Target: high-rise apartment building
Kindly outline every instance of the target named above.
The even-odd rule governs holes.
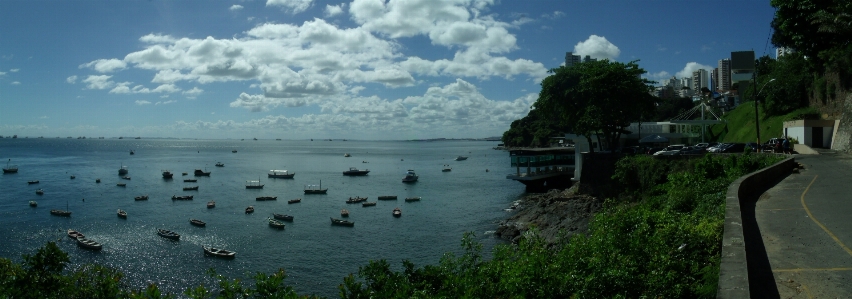
[[[692,79],[692,90],[697,93],[704,87],[708,88],[708,77],[709,75],[707,71],[708,70],[700,69],[693,72]]]
[[[581,56],[579,55],[575,55],[574,56],[572,52],[566,52],[565,59],[565,66],[568,67],[574,66],[573,65],[581,62]]]
[[[725,58],[718,61],[718,74],[715,81],[715,87],[717,91],[726,91],[730,90],[731,86],[731,63],[730,59]]]

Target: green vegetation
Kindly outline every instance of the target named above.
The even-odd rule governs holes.
[[[634,156],[619,160],[613,179],[620,185],[621,196],[606,200],[604,209],[595,215],[587,234],[561,238],[556,243],[547,244],[532,229],[518,245],[499,245],[494,248],[490,259],[483,258],[482,245],[475,241],[472,233],[466,234],[462,241],[463,255],[445,254],[437,264],[419,267],[408,261],[402,261],[402,270],[394,271],[386,260],[372,261],[344,279],[339,288],[340,298],[714,298],[718,280],[726,188],[736,178],[777,162],[782,156],[745,153],[741,155],[707,155],[700,159],[686,160],[655,159],[649,156]],[[33,256],[25,255],[22,266],[0,258],[0,298],[176,298],[171,294],[162,294],[155,284],[143,290],[130,290],[122,281],[123,275],[115,270],[95,265],[67,271],[68,256],[53,243],[48,243]],[[182,294],[190,298],[294,298],[299,297],[286,283],[283,269],[271,275],[257,274],[251,287],[224,277],[211,270],[209,274],[219,282],[214,286],[200,286],[188,289]]]
[[[732,111],[726,114],[722,117],[727,123],[714,125],[709,128],[711,139],[720,142],[756,142],[757,136],[753,103],[744,103]],[[770,138],[775,137],[781,137],[783,130],[783,122],[786,121],[804,119],[819,119],[819,113],[813,108],[808,107],[804,108],[800,108],[782,115],[774,116],[769,116],[764,112],[762,108],[759,109],[761,142],[764,142]]]

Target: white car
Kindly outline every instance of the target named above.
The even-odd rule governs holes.
[[[677,154],[681,149],[685,147],[685,145],[681,144],[677,145],[671,145],[666,147],[662,150],[654,153],[653,155],[670,155]]]

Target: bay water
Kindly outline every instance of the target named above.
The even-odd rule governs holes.
[[[524,185],[504,178],[511,171],[508,153],[491,149],[497,142],[448,140],[440,141],[245,140],[4,138],[0,140],[0,160],[4,166],[8,161],[19,166],[19,172],[0,176],[0,226],[6,234],[0,256],[19,262],[22,253],[32,254],[48,241],[54,241],[71,256],[72,264],[98,263],[121,270],[132,287],[140,288],[154,282],[167,292],[178,293],[189,287],[212,283],[205,270],[212,268],[227,277],[248,280],[257,272],[271,273],[282,267],[289,274],[286,282],[300,293],[335,297],[343,278],[371,260],[386,259],[397,271],[405,258],[418,265],[435,264],[447,252],[461,253],[460,243],[464,233],[472,231],[487,251],[500,241],[490,234],[507,215],[505,209],[524,194]],[[103,250],[95,252],[80,248],[64,233],[72,228],[103,244]],[[237,251],[236,258],[228,261],[204,256],[202,245]],[[293,215],[295,219],[282,230],[270,228],[265,220],[274,213]],[[330,217],[339,218],[341,209],[348,209],[355,227],[331,226]],[[329,189],[326,195],[303,195],[304,186],[317,184]],[[297,173],[293,179],[266,178],[273,168]],[[178,242],[155,235],[158,227],[182,234]],[[356,195],[378,203],[372,207],[344,203]],[[367,176],[342,176],[351,167],[371,170]],[[417,183],[400,182],[409,168],[420,176]],[[49,214],[50,209],[72,210],[72,217],[60,217]],[[264,189],[245,189],[248,180],[259,180]],[[190,217],[208,222],[205,228],[189,225]],[[194,195],[191,201],[171,201],[173,195]],[[209,177],[193,177],[195,168],[212,172]],[[118,168],[128,166],[130,180],[121,179]],[[377,201],[379,195],[397,195],[396,201]],[[162,169],[176,173],[171,180],[161,178]],[[276,201],[255,201],[257,196],[278,196]],[[400,207],[403,217],[392,218],[392,209]],[[127,219],[116,217],[117,208],[128,212]],[[404,202],[405,197],[422,197],[420,202]],[[182,191],[183,186],[197,186],[198,191]],[[147,201],[134,201],[138,195],[149,195]],[[287,204],[288,199],[302,198],[301,203]],[[256,207],[253,214],[244,213],[248,205]],[[216,201],[216,208],[207,209],[207,201]],[[466,161],[453,161],[456,156],[469,156]],[[27,206],[30,199],[39,202],[37,207]],[[197,183],[184,183],[184,179],[198,179]],[[445,164],[453,169],[448,172],[441,171]],[[31,180],[39,180],[39,184],[27,184]],[[34,193],[43,188],[44,196]]]

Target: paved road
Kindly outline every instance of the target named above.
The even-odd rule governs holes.
[[[804,165],[804,169],[789,176],[769,190],[763,193],[754,205],[754,214],[761,238],[749,250],[763,246],[766,255],[749,253],[750,278],[753,297],[774,298],[852,298],[852,155],[826,152],[820,155],[796,155],[796,161]],[[755,267],[764,269],[757,271],[752,277],[752,271]]]

